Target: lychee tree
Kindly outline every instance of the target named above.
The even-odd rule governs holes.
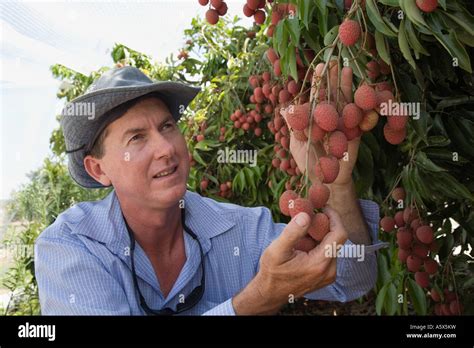
[[[312,175],[311,169],[300,174],[297,167],[290,166],[289,143],[308,142],[306,164],[313,148],[324,149],[316,157],[315,172],[320,174],[320,187],[335,181],[339,168],[351,153],[347,148],[362,135],[354,176],[359,195],[379,202],[384,216],[381,238],[390,242],[391,247],[379,254],[379,274],[376,305],[377,313],[406,314],[412,309],[419,314],[433,313],[440,315],[461,314],[464,308],[472,314],[472,244],[474,232],[472,166],[473,149],[472,68],[470,57],[474,36],[472,10],[467,1],[416,0],[288,1],[243,0],[243,13],[261,26],[256,38],[270,47],[262,58],[268,60],[264,69],[251,76],[249,81],[254,90],[252,102],[256,107],[270,101],[276,112],[268,127],[275,136],[275,157],[271,163],[291,177],[285,185],[287,190],[280,198],[280,210],[285,215],[292,215],[290,204],[313,215],[314,203],[322,197],[327,201],[326,191],[315,195],[308,194],[308,177]],[[354,100],[343,91],[344,70],[349,66],[356,77],[353,84]],[[337,85],[337,92],[332,94],[330,84]],[[331,69],[339,71],[334,79]],[[221,5],[209,3],[210,9]],[[282,113],[289,125],[281,121]],[[403,190],[403,195],[393,194]]]

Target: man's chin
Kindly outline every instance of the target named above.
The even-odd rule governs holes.
[[[159,189],[154,187],[151,192],[152,196],[152,200],[159,204],[162,207],[171,207],[172,205],[179,204],[179,201],[184,198],[186,190],[186,184],[179,185],[174,185],[171,187],[166,187]]]

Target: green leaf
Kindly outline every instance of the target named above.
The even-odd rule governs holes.
[[[331,45],[334,41],[337,36],[339,29],[339,25],[336,25],[328,31],[324,38],[324,45],[327,46]]]
[[[449,18],[454,21],[469,34],[469,35],[474,36],[474,17],[468,13],[463,11],[464,12],[458,12],[452,13],[444,11],[440,11],[443,15]]]
[[[379,31],[386,35],[391,37],[395,37],[397,36],[395,32],[385,23],[381,15],[375,2],[375,0],[366,0],[366,6],[367,14],[370,20],[375,27],[377,31]]]
[[[291,44],[290,44],[287,49],[286,55],[288,59],[288,65],[290,70],[290,74],[293,78],[294,80],[298,81],[297,67],[296,60],[296,56],[295,47]]]
[[[418,315],[426,315],[427,313],[427,303],[425,293],[421,287],[412,279],[408,277],[408,291],[415,310]]]
[[[326,35],[328,28],[328,11],[327,0],[317,0],[319,1],[314,1],[314,2],[316,6],[318,21],[320,35],[323,37]]]
[[[384,306],[388,315],[394,315],[397,309],[397,293],[395,285],[392,283],[390,283],[387,289],[387,292],[385,297]]]
[[[429,25],[431,31],[436,38],[445,48],[453,58],[457,59],[461,68],[472,74],[472,71],[470,59],[468,54],[464,46],[460,43],[454,30],[452,29],[448,29],[448,34],[445,34],[442,32],[447,30],[444,27],[442,22],[441,15],[435,11],[434,13],[430,13],[427,17],[427,21]]]
[[[388,285],[387,283],[386,285],[384,285],[378,293],[377,295],[376,302],[376,312],[379,317],[382,313],[382,310],[384,305],[386,293],[387,293]]]
[[[411,22],[420,27],[426,27],[428,26],[422,15],[420,10],[416,4],[416,2],[411,0],[400,0],[399,3],[401,8]]]
[[[199,151],[194,150],[193,153],[193,158],[199,163],[206,167],[207,167],[207,164],[206,163],[202,158],[198,152]]]
[[[379,2],[385,5],[395,7],[399,7],[399,0],[379,0]]]
[[[293,46],[297,46],[299,44],[300,36],[300,28],[298,19],[295,17],[291,19],[287,19],[285,25],[287,30],[288,30]]]
[[[440,167],[435,164],[427,157],[425,153],[420,151],[416,155],[416,160],[417,164],[427,171],[436,172],[445,172],[448,171]]]
[[[420,53],[430,57],[430,53],[426,50],[418,39],[412,24],[410,21],[405,21],[406,29],[405,31],[407,35],[408,40],[415,53]]]
[[[384,61],[389,65],[391,65],[391,62],[389,50],[387,49],[387,45],[386,38],[381,32],[377,31],[375,33],[376,50],[377,48],[378,53],[382,59]]]
[[[403,19],[400,24],[398,36],[398,40],[400,48],[400,49],[404,57],[409,63],[413,68],[415,70],[417,69],[416,64],[411,54],[410,48],[408,43],[406,34],[405,29],[405,19]]]

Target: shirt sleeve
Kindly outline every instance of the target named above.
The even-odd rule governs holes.
[[[132,315],[124,291],[99,260],[82,245],[71,241],[55,238],[39,237],[35,244],[35,273],[39,290],[39,297],[42,315]]]
[[[334,301],[345,302],[357,299],[367,293],[374,287],[377,277],[377,261],[376,250],[388,246],[388,243],[380,242],[378,238],[379,212],[379,207],[375,202],[366,200],[359,200],[363,215],[367,223],[372,240],[372,245],[357,245],[347,240],[338,254],[337,263],[337,273],[335,283],[305,295],[307,299]]]
[[[213,316],[235,316],[236,314],[233,307],[232,302],[232,298],[231,298],[206,312],[201,315],[208,316],[206,315]]]

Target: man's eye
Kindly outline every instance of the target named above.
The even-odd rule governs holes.
[[[167,123],[163,126],[164,131],[166,129],[172,129],[176,126],[171,122]]]
[[[130,142],[143,138],[143,135],[139,134],[135,135],[130,139]]]

